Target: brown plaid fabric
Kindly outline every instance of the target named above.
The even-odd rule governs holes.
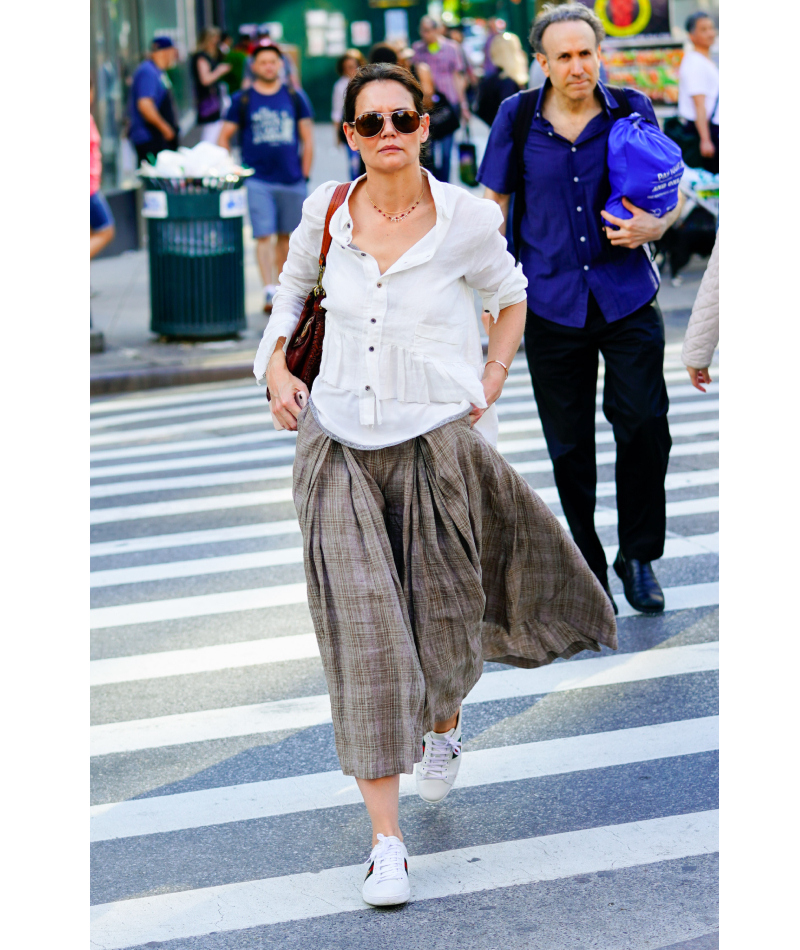
[[[367,779],[411,771],[421,756],[422,737],[435,722],[450,718],[479,679],[484,659],[532,668],[583,651],[617,646],[615,619],[609,601],[575,545],[545,504],[464,417],[396,446],[375,450],[352,449],[328,437],[307,407],[301,416],[294,469],[293,493],[303,537],[309,603],[330,694],[337,751],[344,774]]]

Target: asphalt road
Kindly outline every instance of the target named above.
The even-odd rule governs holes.
[[[92,406],[92,858],[93,948],[252,948],[530,948],[534,950],[711,950],[718,947],[717,896],[718,384],[705,396],[691,388],[678,356],[682,326],[668,326],[667,373],[674,447],[668,473],[668,549],[656,568],[668,601],[662,617],[643,617],[628,609],[616,578],[620,648],[526,672],[490,663],[464,709],[465,756],[458,786],[441,806],[425,805],[405,786],[400,815],[411,858],[412,901],[401,909],[375,910],[360,902],[360,864],[369,852],[369,823],[353,782],[338,772],[324,678],[305,599],[300,540],[289,490],[294,436],[272,432],[262,390],[249,383],[182,388],[97,401]],[[500,450],[560,515],[523,356],[519,356],[500,404]],[[598,422],[598,521],[610,558],[616,543],[613,447],[607,423]]]

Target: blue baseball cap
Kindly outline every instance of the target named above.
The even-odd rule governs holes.
[[[152,47],[155,50],[162,49],[175,48],[175,45],[172,39],[168,36],[157,36],[153,38]]]

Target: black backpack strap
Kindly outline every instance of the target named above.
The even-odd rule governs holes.
[[[246,126],[249,116],[249,90],[243,90],[239,98],[238,115],[238,125],[241,132],[243,132]]]
[[[541,87],[537,87],[519,94],[520,101],[513,128],[513,151],[517,173],[514,202],[512,226],[512,234],[516,261],[519,262],[521,225],[525,213],[524,164],[524,150]]]

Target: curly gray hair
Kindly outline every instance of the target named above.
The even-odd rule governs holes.
[[[531,46],[536,53],[545,54],[542,44],[542,38],[545,31],[549,26],[557,22],[580,21],[587,23],[592,29],[598,46],[605,37],[605,32],[602,22],[594,12],[579,2],[569,2],[560,4],[550,3],[545,5],[537,16],[531,30],[529,40]]]

